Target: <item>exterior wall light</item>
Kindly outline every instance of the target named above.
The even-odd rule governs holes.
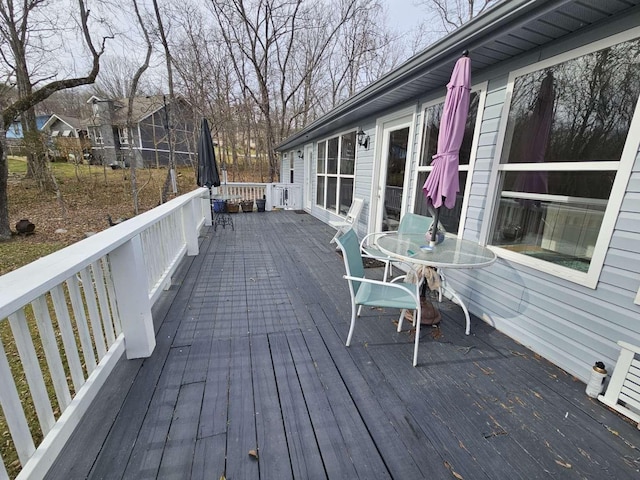
[[[357,138],[358,145],[367,149],[369,143],[370,137],[360,128],[356,134]]]

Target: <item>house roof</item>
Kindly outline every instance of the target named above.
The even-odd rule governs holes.
[[[77,118],[66,116],[58,114],[52,114],[43,126],[42,129],[45,130],[51,127],[56,121],[60,121],[64,123],[74,130],[82,130],[83,128],[81,120]]]
[[[555,41],[563,37],[631,10],[639,10],[640,0],[506,0],[496,5],[413,57],[398,67],[279,144],[275,150],[283,151],[334,131],[353,126],[364,119],[374,118],[377,114],[423,95],[438,88],[444,89],[456,60],[467,49],[472,60],[472,75],[499,63]]]
[[[140,96],[134,97],[132,108],[132,121],[137,124],[160,110],[165,106],[165,102],[169,104],[169,97],[165,95],[151,95],[149,96]],[[114,108],[112,119],[114,125],[125,125],[127,120],[128,104],[128,98],[115,98],[110,100],[113,102]],[[88,101],[88,103],[95,101],[106,101],[93,95]],[[86,119],[87,125],[97,125],[94,118]],[[175,101],[183,101],[182,97],[177,97]]]

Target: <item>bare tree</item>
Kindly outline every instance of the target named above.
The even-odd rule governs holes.
[[[289,132],[291,119],[290,110],[307,83],[309,77],[324,58],[331,41],[339,34],[343,25],[359,11],[358,7],[364,0],[338,0],[333,3],[332,22],[327,24],[322,41],[313,47],[313,54],[301,58],[295,54],[300,44],[300,33],[315,26],[318,21],[314,9],[301,0],[261,0],[250,2],[243,0],[227,0],[223,1],[211,1],[210,5],[218,24],[243,93],[253,100],[261,115],[259,122],[263,125],[265,148],[269,165],[269,179],[273,182],[278,172],[275,144]]]
[[[425,40],[432,42],[450,32],[458,28],[473,18],[479,15],[501,0],[416,0],[415,5],[424,7],[427,13],[429,14],[422,26],[421,31],[426,32],[431,32],[431,36],[426,34]],[[433,28],[433,20],[435,16],[441,22],[442,29]]]
[[[30,16],[37,8],[46,4],[45,0],[27,0],[15,9],[12,0],[1,0],[0,5],[0,15],[3,21],[0,26],[0,33],[3,43],[2,58],[12,69],[12,75],[16,77],[18,95],[16,100],[3,99],[0,121],[0,241],[10,238],[7,189],[8,169],[6,143],[6,128],[16,119],[27,112],[32,112],[24,117],[25,134],[36,131],[34,107],[55,92],[66,89],[93,83],[99,71],[101,57],[107,37],[103,38],[99,49],[94,46],[89,27],[89,12],[86,7],[87,0],[78,0],[79,23],[85,45],[89,51],[91,62],[91,69],[86,76],[63,79],[54,79],[50,76],[38,82],[32,80],[28,62],[28,43],[32,38],[29,33],[42,19],[37,15]],[[38,157],[38,167],[34,169],[43,175],[39,182],[45,187],[56,188],[55,180],[51,174],[45,157],[42,155]],[[40,86],[41,82],[48,82]]]
[[[115,56],[109,56],[105,55],[101,62],[101,71],[93,87],[94,94],[102,98],[127,98],[132,88],[132,80],[131,72],[136,71],[139,67],[131,57]],[[136,90],[139,93],[151,94],[153,89],[150,84],[139,78]]]
[[[161,12],[157,0],[153,0],[154,10],[157,22],[158,31],[164,51],[167,70],[167,76],[169,91],[169,102],[164,101],[165,120],[165,124],[168,146],[169,144],[169,169],[167,177],[163,187],[162,196],[162,201],[165,202],[168,196],[169,187],[171,187],[174,194],[177,193],[175,166],[174,138],[172,134],[173,125],[172,122],[171,108],[175,103],[175,97],[173,75],[173,62]]]
[[[142,63],[137,69],[130,82],[127,82],[130,87],[126,91],[126,97],[128,97],[128,108],[126,120],[126,129],[129,141],[129,157],[130,178],[133,202],[133,212],[136,216],[139,212],[137,173],[137,159],[134,158],[135,152],[133,148],[134,129],[133,114],[133,105],[134,101],[142,75],[148,69],[153,49],[153,47],[148,30],[142,17],[137,0],[132,0],[133,6],[138,24],[143,34],[146,44],[146,54]]]

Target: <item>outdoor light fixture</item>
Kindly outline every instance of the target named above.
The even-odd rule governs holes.
[[[356,134],[357,138],[358,145],[367,149],[368,147],[370,137],[360,128]]]
[[[297,155],[299,159],[303,159],[303,155],[304,157],[302,150],[298,150],[297,153]]]

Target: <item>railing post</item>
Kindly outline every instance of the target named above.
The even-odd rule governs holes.
[[[182,226],[187,248],[187,255],[192,256],[196,256],[199,252],[198,236],[195,207],[200,203],[194,200],[190,202],[182,208]]]
[[[112,278],[116,295],[117,305],[125,340],[126,355],[128,359],[149,357],[156,346],[148,284],[145,274],[143,251],[141,237],[138,235],[109,254]]]
[[[273,207],[273,183],[269,183],[265,185],[265,196],[266,200],[265,205],[265,210],[268,211],[272,211]]]
[[[210,227],[212,224],[212,208],[210,195],[202,196],[202,203],[201,208],[204,213],[205,225]]]

